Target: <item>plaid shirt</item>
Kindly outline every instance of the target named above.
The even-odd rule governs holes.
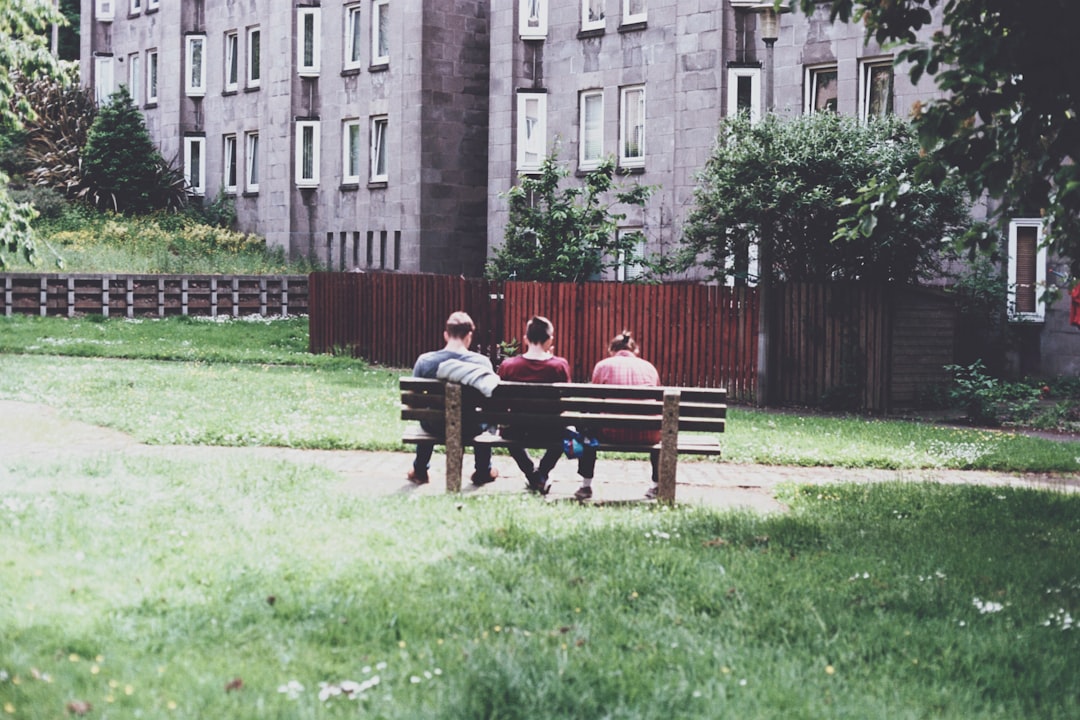
[[[658,371],[652,364],[627,350],[622,350],[596,364],[592,376],[592,383],[597,384],[629,385],[634,386],[660,386]],[[648,443],[656,443],[660,441],[659,431],[616,429],[601,430],[601,437],[609,442]]]

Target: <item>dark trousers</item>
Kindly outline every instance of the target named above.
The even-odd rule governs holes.
[[[595,448],[587,445],[583,447],[581,456],[578,461],[578,473],[581,477],[590,479],[594,477],[595,466],[597,453]],[[651,477],[653,483],[658,483],[659,449],[650,451]]]
[[[490,472],[492,451],[490,446],[486,444],[476,444],[474,448],[475,471],[482,476]],[[434,444],[418,443],[416,447],[416,456],[413,464],[416,474],[426,474],[434,448]],[[428,425],[421,423],[422,428],[434,434],[441,434],[444,429],[440,426]],[[464,435],[469,438],[473,437],[483,431],[484,427],[469,427]]]
[[[562,452],[562,446],[560,441],[559,445],[546,448],[538,466],[534,466],[533,461],[524,447],[515,445],[508,447],[509,452],[522,472],[527,478],[531,479],[535,473],[540,478],[547,479],[551,471],[557,463]]]

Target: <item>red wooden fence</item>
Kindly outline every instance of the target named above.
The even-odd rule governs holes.
[[[383,365],[410,367],[419,353],[440,346],[445,318],[454,310],[463,309],[471,314],[479,327],[475,342],[479,350],[498,360],[498,343],[522,338],[528,318],[537,314],[549,316],[556,328],[556,352],[570,360],[575,380],[588,381],[594,363],[605,356],[608,340],[623,329],[632,331],[642,347],[642,356],[655,363],[665,384],[704,387],[726,387],[733,401],[749,402],[753,397],[756,368],[757,295],[754,290],[687,284],[656,285],[497,282],[448,276],[387,273],[317,273],[310,275],[310,348],[313,353],[349,348],[353,354]]]

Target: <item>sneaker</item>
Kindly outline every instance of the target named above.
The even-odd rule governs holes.
[[[658,486],[652,486],[647,490],[645,494],[645,498],[651,500],[657,498],[659,489]]]
[[[408,471],[407,475],[407,479],[411,482],[417,485],[427,484],[430,480],[426,471],[418,471],[414,468]]]
[[[527,487],[530,492],[543,496],[547,495],[550,490],[551,484],[549,480],[534,473],[528,476],[528,483]]]
[[[591,487],[581,486],[574,494],[574,498],[579,501],[583,501],[589,499],[591,499],[593,495]]]
[[[482,470],[478,470],[473,473],[471,477],[471,481],[474,486],[482,486],[491,483],[500,475],[496,468],[492,467],[486,473]]]

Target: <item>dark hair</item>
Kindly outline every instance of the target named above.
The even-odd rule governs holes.
[[[450,315],[446,322],[445,329],[448,336],[456,339],[463,340],[467,335],[475,331],[475,325],[471,317],[466,313],[462,311],[456,311]]]
[[[529,342],[533,344],[541,344],[547,341],[553,336],[554,328],[550,320],[542,316],[534,316],[528,323],[526,331],[526,337]]]
[[[638,346],[628,330],[623,330],[620,334],[615,336],[609,343],[609,352],[617,352],[623,350],[628,350],[635,353],[638,353]]]

